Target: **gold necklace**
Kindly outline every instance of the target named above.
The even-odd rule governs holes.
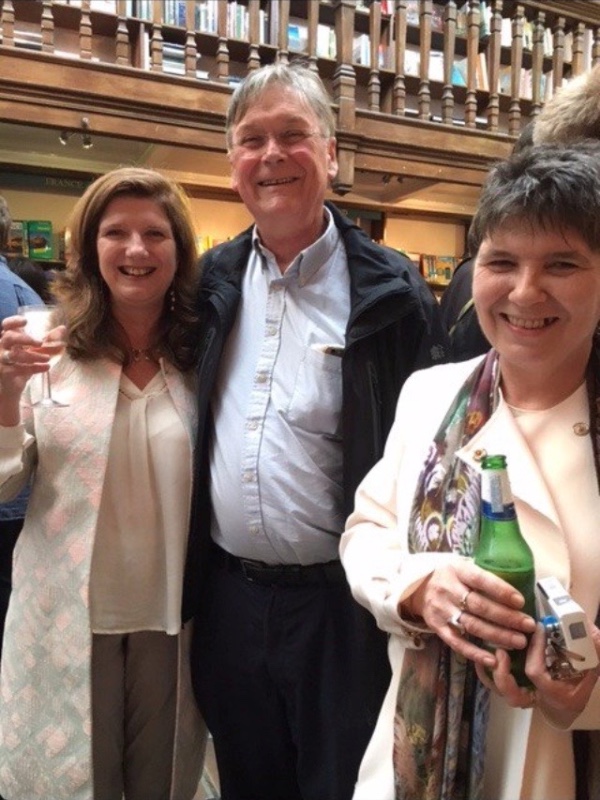
[[[147,361],[152,362],[156,362],[156,357],[155,357],[153,348],[144,348],[140,349],[131,347],[130,349],[132,361],[136,362]]]

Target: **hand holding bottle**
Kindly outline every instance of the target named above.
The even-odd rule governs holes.
[[[535,620],[523,612],[523,596],[505,581],[475,565],[471,559],[452,555],[444,564],[433,571],[408,598],[408,602],[402,602],[399,611],[401,617],[421,617],[429,629],[435,633],[456,652],[488,669],[496,667],[496,649],[514,650],[526,648],[528,639],[535,629]],[[493,646],[491,650],[480,645],[480,641],[488,642]]]

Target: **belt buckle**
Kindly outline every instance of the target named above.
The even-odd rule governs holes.
[[[259,565],[249,559],[239,558],[239,562],[241,569],[242,574],[244,578],[250,582],[256,582],[255,578],[251,574],[253,571],[256,575],[257,566],[260,569]]]

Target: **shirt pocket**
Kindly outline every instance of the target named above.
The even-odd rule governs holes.
[[[305,348],[296,375],[286,416],[290,424],[302,431],[334,437],[339,433],[342,402],[342,358],[337,355],[328,354],[312,348]]]

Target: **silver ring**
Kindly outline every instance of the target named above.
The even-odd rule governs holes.
[[[13,363],[9,350],[4,350],[2,353],[1,359],[3,364],[6,365],[13,365],[14,361]]]
[[[464,626],[460,621],[463,611],[459,609],[457,609],[448,620],[448,625],[457,631],[461,636],[465,634],[466,630]]]
[[[463,611],[469,610],[467,608],[468,597],[472,591],[472,589],[468,589],[465,593],[460,601],[459,606],[460,610]]]

